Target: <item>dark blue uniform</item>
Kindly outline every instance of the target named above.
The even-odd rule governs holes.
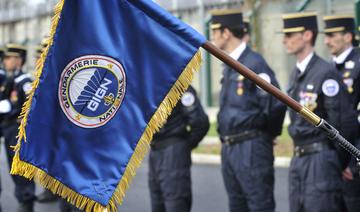
[[[2,84],[5,80],[6,79],[6,75],[5,71],[0,68],[0,85],[2,85]]]
[[[274,187],[273,148],[273,139],[281,133],[286,107],[276,99],[229,67],[225,67],[223,74],[222,85],[220,96],[220,110],[218,116],[218,130],[222,143],[222,172],[225,185],[228,194],[230,211],[274,211],[275,207],[274,196],[273,191]],[[247,46],[238,60],[240,62],[274,85],[279,87],[275,75],[261,56],[253,51]]]
[[[334,64],[336,67],[344,83],[347,90],[351,97],[351,103],[354,109],[357,110],[359,124],[360,122],[360,54],[359,49],[353,49],[342,64]],[[344,194],[345,204],[347,208],[348,212],[356,212],[360,211],[360,184],[359,167],[356,167],[356,162],[355,158],[352,158],[349,166],[353,174],[354,180],[349,181],[345,181],[344,186]],[[357,138],[354,145],[360,148],[360,138]],[[360,123],[359,125],[359,132],[360,130]]]
[[[183,95],[181,99],[174,109],[163,128],[155,135],[151,146],[151,150],[149,160],[149,183],[152,208],[152,212],[183,212],[190,211],[192,202],[191,183],[190,169],[191,163],[191,150],[196,147],[206,134],[209,128],[209,123],[208,118],[203,109],[197,97],[194,89],[191,87]]]
[[[341,190],[342,180],[342,170],[347,166],[349,159],[349,155],[327,138],[325,134],[319,129],[314,127],[294,111],[290,110],[290,115],[291,123],[289,126],[289,132],[294,142],[294,156],[290,164],[289,179],[290,212],[312,211],[317,212],[323,211],[332,212],[337,212],[342,211],[342,194]],[[302,73],[297,69],[294,70],[290,78],[288,92],[291,97],[302,104],[327,121],[341,132],[343,136],[350,140],[358,134],[355,116],[355,112],[349,103],[349,97],[343,85],[339,76],[331,65],[316,55],[314,54],[311,59],[304,72]]]
[[[8,101],[11,106],[11,110],[4,114],[0,114],[0,125],[2,129],[5,140],[5,145],[9,167],[11,167],[14,152],[11,146],[14,146],[18,143],[16,137],[18,133],[19,121],[18,117],[21,111],[23,104],[26,100],[27,93],[31,90],[31,79],[29,75],[25,74],[21,71],[17,71],[14,77],[7,77],[2,88],[2,92],[0,97],[0,101]],[[36,198],[34,192],[35,188],[35,184],[31,181],[19,176],[11,176],[15,184],[15,195],[17,199],[20,203],[31,202]]]
[[[6,78],[6,74],[4,70],[0,69],[0,95],[1,97],[2,93],[1,89],[2,85]],[[1,143],[2,133],[1,126],[0,128],[0,152],[1,150]],[[0,198],[1,196],[1,189],[2,191],[1,184],[1,176],[0,179]],[[1,212],[1,202],[0,204],[0,212]],[[0,116],[1,118],[1,114]]]

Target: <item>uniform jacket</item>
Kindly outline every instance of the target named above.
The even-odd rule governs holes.
[[[302,73],[297,69],[295,68],[290,77],[288,91],[289,95],[302,105],[307,107],[320,117],[325,119],[330,124],[339,130],[343,136],[351,141],[358,134],[356,119],[356,115],[355,111],[350,103],[350,97],[344,86],[340,77],[334,68],[327,62],[314,54],[304,72]],[[304,145],[324,141],[328,141],[331,145],[333,142],[329,140],[324,132],[309,123],[294,111],[289,110],[291,123],[288,128],[295,145]],[[346,157],[349,155],[343,152],[342,148],[336,146],[342,157]]]
[[[358,112],[358,120],[360,124],[360,51],[358,48],[354,48],[350,53],[345,60],[343,64],[337,64],[336,67],[345,85],[346,89],[349,93],[351,97],[351,101],[353,106]]]
[[[237,72],[226,66],[223,72],[223,77],[221,81],[222,85],[220,96],[220,110],[218,114],[218,130],[221,136],[234,135],[242,132],[242,131],[254,129],[263,131],[267,133],[272,137],[275,137],[281,134],[282,126],[286,109],[286,106],[274,97],[257,86],[251,81],[245,78]],[[261,77],[275,86],[279,87],[278,83],[273,72],[261,55],[253,51],[248,46],[240,56],[238,61],[243,64],[256,73]]]

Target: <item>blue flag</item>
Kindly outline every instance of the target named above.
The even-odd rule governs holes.
[[[192,28],[175,18],[150,0],[61,0],[56,7],[48,45],[38,63],[37,70],[32,92],[23,109],[18,142],[11,173],[34,179],[53,192],[58,194],[81,209],[100,211],[116,211],[116,204],[122,202],[126,190],[149,147],[152,136],[160,127],[190,83],[195,70],[199,68],[201,59],[199,48],[206,40]]]

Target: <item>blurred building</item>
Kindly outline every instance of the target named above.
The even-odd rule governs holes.
[[[284,91],[289,74],[292,69],[295,62],[293,57],[287,56],[282,44],[282,34],[280,33],[282,26],[282,21],[281,17],[282,13],[302,11],[316,11],[319,16],[318,20],[321,32],[322,26],[322,16],[332,14],[342,14],[355,15],[355,2],[360,2],[355,0],[154,0],[160,5],[184,21],[192,26],[204,35],[208,36],[207,26],[210,19],[209,11],[214,9],[227,8],[239,8],[244,12],[244,16],[249,18],[252,26],[252,41],[251,46],[262,54],[276,73]],[[29,49],[29,61],[26,68],[29,72],[34,69],[34,57],[35,47],[48,32],[50,28],[53,7],[58,0],[0,0],[0,46],[10,41],[24,43]],[[212,57],[208,57],[204,52],[204,59],[203,70],[198,74],[193,83],[199,92],[202,100],[207,106],[217,106],[220,87],[221,69],[222,71],[221,62]],[[323,36],[320,32],[316,47],[317,53],[324,57],[328,58],[325,47],[323,44]]]

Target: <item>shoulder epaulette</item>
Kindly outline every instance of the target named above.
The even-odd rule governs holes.
[[[24,74],[23,74],[15,78],[15,80],[14,80],[16,84],[20,83],[21,81],[27,78],[31,79],[31,75],[28,73]]]

